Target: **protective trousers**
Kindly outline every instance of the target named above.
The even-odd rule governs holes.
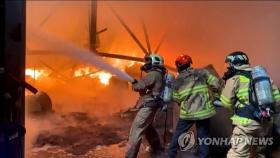
[[[132,124],[132,126],[130,132],[128,144],[128,148],[126,153],[125,158],[136,158],[141,144],[143,134],[145,136],[153,151],[156,152],[160,150],[162,150],[162,148],[159,136],[155,129],[152,125],[155,115],[157,111],[157,108],[148,107],[144,107],[139,110]]]
[[[271,123],[266,123],[261,125],[252,123],[248,125],[236,125],[233,130],[233,133],[231,139],[231,148],[228,153],[227,156],[229,158],[249,158],[251,153],[252,157],[260,158],[265,158],[266,148],[266,146],[271,145],[272,145],[273,141],[271,137],[272,125]]]
[[[172,138],[172,140],[168,150],[168,158],[176,158],[177,152],[179,146],[178,141],[179,137],[184,133],[188,132],[188,131],[192,126],[195,122],[196,125],[198,138],[201,139],[205,139],[209,137],[210,121],[209,119],[199,120],[187,120],[179,119],[177,125],[176,130]],[[209,156],[209,147],[205,144],[201,144],[199,147],[199,157],[202,158],[208,158]]]

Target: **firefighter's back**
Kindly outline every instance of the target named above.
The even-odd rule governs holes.
[[[213,80],[212,77],[207,70],[201,69],[190,69],[179,74],[174,85],[175,89],[174,98],[178,97],[180,101],[180,118],[182,119],[195,120],[199,120],[208,118],[214,115],[215,113],[215,109],[212,105],[209,92],[208,85],[209,80]]]

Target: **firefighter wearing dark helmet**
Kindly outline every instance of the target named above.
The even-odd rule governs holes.
[[[166,70],[164,66],[164,62],[163,58],[159,55],[155,54],[150,54],[152,55],[145,56],[145,64],[141,67],[141,71],[146,72],[146,76],[139,80],[140,81],[135,80],[132,85],[134,91],[139,92],[140,96],[136,106],[139,110],[132,124],[129,136],[128,149],[126,153],[125,158],[136,158],[141,144],[142,137],[145,136],[147,140],[151,147],[153,156],[163,154],[163,150],[158,133],[152,125],[157,110],[161,107],[160,102],[160,97],[163,86],[163,80]]]
[[[223,84],[220,80],[213,75],[209,73],[206,69],[196,69],[191,67],[192,63],[191,57],[183,54],[177,58],[175,63],[179,74],[178,75],[175,80],[173,94],[173,100],[180,105],[180,113],[179,120],[177,123],[176,131],[174,132],[172,140],[168,150],[168,158],[175,158],[177,154],[178,147],[182,147],[180,142],[182,142],[185,140],[180,140],[185,133],[191,128],[193,124],[196,124],[198,138],[209,138],[209,119],[214,116],[216,112],[211,100],[210,95],[215,94],[219,97],[219,90],[222,88]],[[209,147],[202,144],[199,148],[199,158],[205,158],[209,157]]]
[[[271,129],[271,121],[268,117],[269,112],[265,111],[259,112],[260,107],[256,107],[256,102],[254,101],[257,97],[252,94],[256,89],[252,87],[254,79],[252,77],[252,73],[254,68],[251,68],[248,56],[243,52],[237,51],[232,53],[227,56],[225,61],[227,65],[227,70],[225,73],[223,78],[226,82],[225,88],[222,92],[220,99],[222,104],[222,106],[234,109],[234,114],[231,118],[232,122],[234,126],[231,141],[231,148],[228,153],[226,157],[233,158],[249,158],[251,149],[255,149],[253,153],[255,153],[254,157],[263,158],[265,157],[265,144],[259,143],[259,138],[263,138],[268,135]],[[280,96],[278,88],[268,79],[271,84],[269,87],[271,91],[272,97],[275,101],[274,107],[279,104]],[[259,81],[264,81],[265,77],[261,77]],[[263,120],[260,120],[262,116]],[[268,119],[263,119],[266,117]],[[277,108],[273,109],[276,110]]]

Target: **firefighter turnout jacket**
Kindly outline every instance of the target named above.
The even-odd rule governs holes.
[[[218,96],[220,91],[223,87],[223,82],[209,72],[205,69],[196,69],[191,68],[181,71],[175,80],[173,87],[174,88],[173,95],[173,100],[180,105],[180,118],[187,120],[200,120],[212,117],[216,113],[215,108],[212,103],[213,97]]]
[[[163,82],[164,72],[159,68],[154,68],[150,70],[145,77],[144,77],[136,83],[132,85],[133,90],[140,93],[140,97],[137,103],[136,107],[140,108],[144,106],[151,106],[149,107],[157,106],[158,104],[156,100],[156,99],[160,97],[161,92],[163,88]]]
[[[238,74],[234,76],[227,80],[224,90],[222,92],[220,99],[221,101],[225,107],[235,109],[242,108],[245,106],[249,106],[249,95],[250,79],[246,77],[245,76],[245,75]],[[235,114],[231,117],[231,121],[232,120],[234,125],[247,125],[252,123],[252,121],[256,121],[255,120],[248,118],[239,116]],[[274,108],[276,112],[279,111],[279,107],[276,105],[279,105],[280,101],[280,94],[278,89],[276,85],[272,83],[272,88],[273,96],[276,102],[276,103]],[[237,68],[239,70],[251,71],[252,69],[248,66],[250,65],[244,65]]]

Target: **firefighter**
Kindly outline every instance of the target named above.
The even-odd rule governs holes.
[[[178,72],[179,73],[174,82],[173,99],[176,102],[180,105],[180,112],[179,119],[177,123],[176,131],[174,132],[172,140],[168,150],[168,158],[175,158],[177,154],[177,150],[179,146],[179,142],[183,140],[178,140],[181,136],[189,130],[193,124],[196,124],[198,138],[209,138],[209,119],[216,114],[215,108],[212,104],[212,100],[210,96],[214,94],[219,96],[219,90],[223,88],[223,82],[213,75],[209,73],[206,69],[195,69],[191,67],[192,63],[191,57],[183,54],[178,57],[175,62]],[[209,157],[209,147],[206,145],[201,145],[199,148],[199,157],[204,158]]]
[[[161,92],[163,88],[163,80],[166,70],[164,67],[164,59],[159,55],[153,54],[145,57],[145,64],[141,67],[141,71],[146,72],[146,76],[139,81],[135,80],[132,85],[134,91],[139,92],[140,96],[136,106],[139,110],[132,124],[129,136],[128,147],[125,158],[136,158],[141,144],[142,136],[145,136],[147,140],[151,147],[152,151],[154,155],[158,155],[163,154],[163,150],[159,136],[155,129],[152,125],[155,115],[157,111],[161,106],[160,104],[161,100],[160,98]]]
[[[260,112],[259,108],[255,108],[255,103],[253,102],[253,98],[257,99],[252,95],[253,91],[252,84],[252,75],[251,73],[253,69],[250,67],[249,58],[244,52],[238,51],[230,54],[226,57],[227,70],[224,74],[223,78],[226,82],[225,88],[222,92],[220,99],[222,106],[234,109],[234,113],[231,118],[233,125],[233,131],[231,141],[231,148],[228,153],[226,157],[233,158],[249,158],[250,152],[255,153],[254,157],[263,158],[265,157],[265,147],[260,144],[252,144],[252,142],[248,142],[248,140],[254,140],[251,138],[263,138],[269,134],[271,130],[271,122],[269,118],[265,119],[261,117],[267,117],[270,112],[268,113],[265,111]],[[269,80],[272,84],[268,87],[272,90],[272,97],[276,102],[274,106],[279,104],[280,98],[279,89]],[[265,80],[264,76],[260,81]],[[276,107],[274,110],[278,111]]]

